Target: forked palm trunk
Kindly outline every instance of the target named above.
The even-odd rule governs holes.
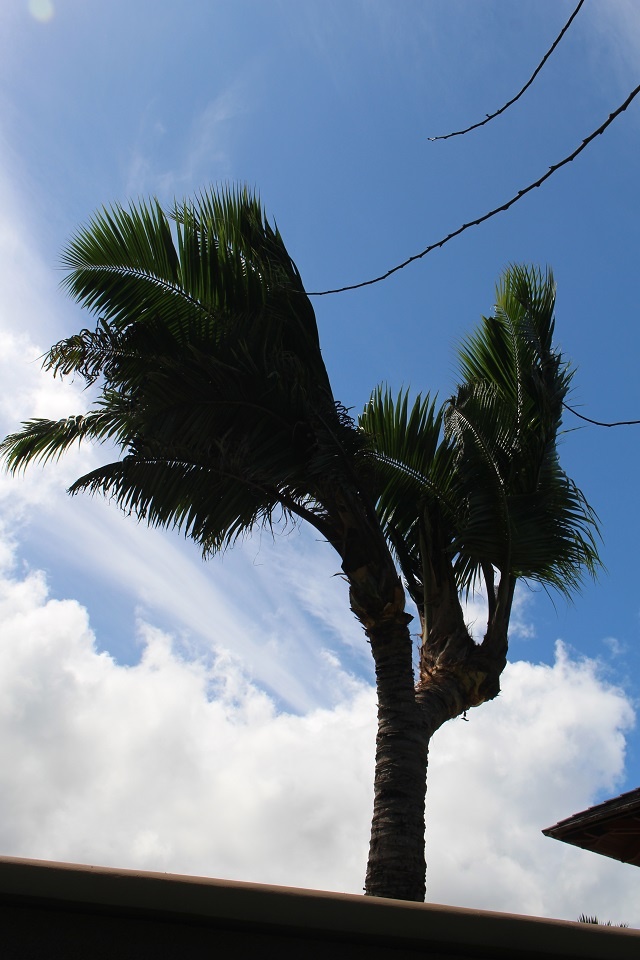
[[[375,661],[378,699],[378,723],[372,828],[365,889],[367,895],[423,902],[426,894],[425,811],[428,753],[431,737],[445,722],[496,696],[500,689],[499,678],[504,665],[504,645],[489,632],[484,645],[476,645],[468,633],[457,632],[449,636],[432,637],[431,657],[427,658],[423,649],[420,680],[415,686],[410,644],[407,640],[408,628],[401,623],[387,623],[383,630],[368,629]]]
[[[411,617],[405,612],[405,594],[391,556],[377,526],[357,498],[340,500],[339,521],[331,541],[342,557],[342,567],[350,585],[350,607],[363,626],[369,640],[375,664],[378,705],[378,722],[372,827],[365,886],[366,895],[423,902],[426,894],[425,832],[425,807],[428,749],[431,736],[443,723],[497,693],[499,686],[492,682],[491,691],[485,683],[491,659],[473,642],[466,629],[455,586],[438,598],[437,630],[432,630],[421,654],[420,677],[416,685],[412,654]]]

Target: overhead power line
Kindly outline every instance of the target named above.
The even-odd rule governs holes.
[[[583,4],[586,0],[580,0],[573,12],[554,42],[545,55],[529,79],[519,92],[510,100],[492,114],[487,114],[484,119],[464,129],[458,130],[444,135],[429,137],[429,141],[447,140],[453,137],[460,136],[479,128],[485,125],[495,118],[503,113],[511,106],[516,103],[532,84],[568,30]]]
[[[499,213],[506,211],[531,191],[539,187],[558,170],[573,161],[593,140],[604,132],[617,117],[625,111],[640,91],[640,84],[631,92],[623,103],[567,157],[550,167],[544,175],[537,180],[521,190],[509,200],[474,220],[464,224],[443,238],[431,244],[419,253],[415,254],[378,276],[368,280],[336,288],[319,291],[307,292],[307,296],[324,296],[367,287],[383,281],[412,263],[422,258],[435,249],[440,248],[453,239],[472,227],[482,224]]]
[[[579,413],[567,404],[563,403],[564,408],[577,417],[593,425],[604,427],[616,427],[626,425],[640,425],[640,420],[629,420],[610,422],[602,422],[585,416]]]

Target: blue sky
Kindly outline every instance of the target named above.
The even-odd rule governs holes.
[[[640,13],[630,0],[589,0],[531,89],[504,115],[466,136],[431,143],[428,138],[482,119],[522,86],[576,4],[562,0],[403,0],[192,0],[188,1],[11,0],[0,9],[0,302],[3,435],[25,418],[80,412],[88,402],[77,383],[58,384],[40,373],[37,359],[51,343],[89,322],[58,288],[60,251],[75,229],[102,205],[154,194],[166,202],[213,184],[246,183],[258,189],[311,291],[370,279],[513,196],[570,152],[618,106],[637,83]],[[66,498],[64,488],[100,454],[87,449],[57,467],[0,482],[0,544],[4,754],[0,844],[3,852],[359,891],[366,853],[374,710],[368,649],[350,615],[330,549],[303,531],[291,531],[274,543],[263,536],[206,565],[179,537],[141,528],[103,503]],[[601,517],[605,571],[572,605],[524,587],[519,596],[503,697],[437,734],[430,767],[428,852],[431,900],[573,918],[585,910],[638,923],[638,871],[540,838],[539,829],[597,800],[640,784],[640,736],[632,724],[640,689],[637,541],[638,427],[599,429],[567,417],[562,459]],[[357,412],[378,382],[447,394],[455,380],[455,344],[492,305],[495,281],[511,261],[552,266],[558,283],[557,340],[577,368],[573,404],[586,415],[600,420],[639,419],[637,289],[640,113],[635,103],[577,159],[509,210],[371,288],[315,299],[321,342],[336,396]],[[481,624],[480,600],[468,616]]]

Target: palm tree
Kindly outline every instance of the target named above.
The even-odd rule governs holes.
[[[58,421],[31,420],[0,446],[9,470],[17,472],[33,461],[57,458],[78,441],[109,442],[119,448],[119,458],[77,479],[69,491],[107,494],[124,510],[151,524],[178,528],[200,545],[206,557],[221,551],[257,525],[271,529],[281,520],[308,521],[337,551],[349,589],[351,608],[364,627],[374,657],[379,707],[374,809],[366,893],[419,901],[425,896],[424,809],[428,744],[432,734],[444,721],[496,695],[506,656],[506,633],[516,577],[542,580],[568,592],[595,563],[594,518],[585,501],[559,468],[554,445],[570,375],[551,346],[553,297],[552,279],[515,269],[506,275],[497,313],[466,346],[462,355],[463,384],[442,411],[427,397],[409,405],[405,394],[395,404],[384,391],[375,393],[358,426],[334,398],[320,350],[314,311],[278,231],[269,224],[256,197],[245,191],[208,192],[165,212],[156,201],[101,211],[73,239],[64,255],[69,293],[98,318],[96,329],[85,329],[53,346],[43,364],[55,375],[78,375],[101,389],[90,412]],[[483,580],[490,594],[487,638],[476,646],[464,625],[459,595]],[[420,612],[423,630],[419,677],[415,683],[405,595],[398,567]]]

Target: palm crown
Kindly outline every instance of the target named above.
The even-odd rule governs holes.
[[[101,391],[93,411],[59,421],[33,420],[4,443],[10,469],[19,469],[29,461],[60,456],[74,442],[84,440],[114,441],[125,456],[80,478],[69,489],[111,494],[120,506],[152,524],[179,526],[208,552],[215,552],[257,523],[271,523],[275,511],[303,516],[323,530],[327,519],[323,501],[331,474],[343,475],[360,440],[351,420],[334,400],[321,354],[313,310],[279,233],[266,220],[258,200],[246,191],[203,194],[196,202],[174,207],[167,216],[157,202],[102,211],[70,243],[63,262],[70,271],[65,282],[74,299],[99,317],[98,324],[54,345],[44,363],[56,375],[81,374],[89,384],[100,378]]]
[[[593,573],[598,563],[596,517],[580,491],[560,467],[557,447],[564,403],[573,373],[553,346],[555,289],[552,273],[516,266],[507,269],[496,291],[496,309],[462,345],[459,352],[460,383],[455,394],[439,408],[429,395],[419,396],[411,406],[405,392],[396,400],[379,388],[359,421],[364,431],[374,437],[380,487],[378,507],[389,540],[393,545],[411,595],[427,622],[433,582],[447,576],[448,566],[461,593],[484,581],[491,608],[500,585],[512,595],[515,580],[520,577],[543,583],[569,595],[579,584],[584,571]]]

